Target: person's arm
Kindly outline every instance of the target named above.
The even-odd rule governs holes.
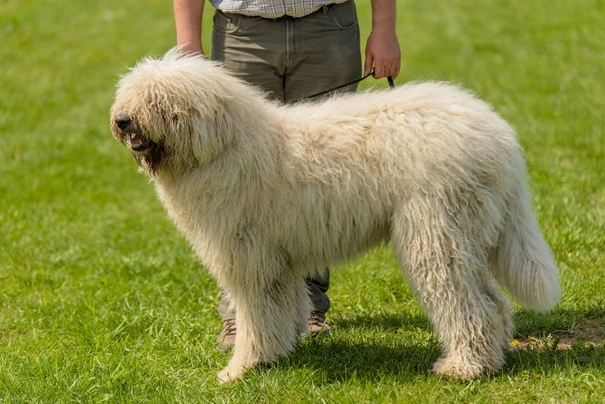
[[[176,30],[176,34],[177,44],[180,48],[182,52],[203,53],[201,38],[202,22],[202,18],[204,6],[204,0],[174,0],[173,4]]]
[[[374,67],[374,78],[381,78],[389,76],[396,78],[399,73],[401,62],[401,56],[399,44],[396,33],[396,0],[372,0],[372,29],[367,41],[365,52],[365,74],[369,74]]]

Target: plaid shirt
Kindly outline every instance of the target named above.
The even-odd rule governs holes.
[[[316,11],[325,5],[343,3],[348,0],[252,0],[248,1],[236,0],[210,0],[211,4],[216,8],[223,12],[274,19],[282,17],[286,15],[291,17],[300,18]]]

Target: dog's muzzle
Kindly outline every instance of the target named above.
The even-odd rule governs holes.
[[[120,132],[122,142],[128,146],[134,152],[144,152],[152,147],[152,142],[145,139],[139,132],[140,132],[137,126],[128,114],[122,113],[118,113],[114,119],[114,122]]]

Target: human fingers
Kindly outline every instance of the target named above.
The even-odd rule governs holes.
[[[372,71],[374,67],[374,59],[371,53],[366,53],[366,55],[364,67],[364,76],[369,75]]]

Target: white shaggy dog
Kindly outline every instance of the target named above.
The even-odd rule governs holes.
[[[175,223],[182,230],[205,265],[231,297],[237,311],[237,333],[232,359],[218,377],[222,382],[239,378],[251,367],[289,354],[295,347],[308,318],[310,303],[303,278],[315,275],[316,271],[351,258],[388,239],[427,313],[442,345],[443,355],[434,365],[435,374],[470,379],[501,368],[513,329],[510,304],[495,281],[506,287],[520,304],[536,310],[549,310],[560,297],[557,269],[530,206],[524,161],[512,128],[486,104],[460,88],[442,83],[409,84],[395,89],[336,96],[319,103],[277,104],[266,99],[262,93],[227,73],[219,64],[193,56],[182,56],[173,50],[160,60],[145,59],[120,79],[111,113],[112,134],[128,147],[144,172],[154,181],[159,197]]]

